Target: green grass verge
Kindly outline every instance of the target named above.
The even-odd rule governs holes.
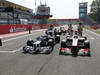
[[[96,30],[95,32],[100,35],[100,30]]]
[[[92,29],[88,26],[84,26],[83,28],[88,29]]]

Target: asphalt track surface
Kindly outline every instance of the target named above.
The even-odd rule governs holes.
[[[42,35],[45,32],[41,30],[41,31],[34,32],[31,34],[23,35],[11,38],[5,39],[3,41],[3,45],[4,46],[0,47],[0,75],[100,75],[100,36],[99,36],[92,32],[87,30],[84,30],[84,34],[87,36],[90,41],[91,45],[91,50],[92,56],[90,57],[79,57],[81,56],[75,57],[63,55],[59,55],[59,51],[58,49],[60,48],[60,44],[58,44],[54,47],[54,51],[49,55],[41,54],[35,55],[27,54],[23,54],[22,52],[22,48],[25,44],[27,39],[31,38],[34,39],[38,36]],[[62,39],[64,38],[62,35]]]

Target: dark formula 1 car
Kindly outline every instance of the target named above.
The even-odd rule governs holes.
[[[36,41],[35,42],[31,40],[29,40],[27,41],[27,45],[23,47],[23,52],[26,53],[32,53],[30,54],[41,53],[50,54],[53,50],[54,44],[54,40],[51,38],[46,37],[48,36],[40,36],[42,37],[37,37]]]
[[[60,31],[62,35],[64,35],[68,32],[67,31],[64,27],[60,27]]]
[[[61,33],[61,30],[56,28],[54,30],[54,35],[59,35],[60,37]]]
[[[63,54],[77,56],[77,55],[84,56],[90,56],[91,55],[90,52],[90,43],[87,39],[86,37],[80,37],[76,35],[72,37],[69,36],[64,40],[61,41],[61,47],[59,53],[59,54]]]
[[[48,30],[45,32],[48,38],[52,38],[53,39],[55,43],[59,43],[60,41],[60,35],[58,31],[56,30],[52,31],[54,30]]]

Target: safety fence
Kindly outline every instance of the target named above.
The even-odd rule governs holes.
[[[30,30],[45,29],[47,28],[52,24],[26,24],[28,25],[24,24],[13,24],[15,25],[3,24],[5,25],[0,25],[0,34],[5,34],[18,32],[22,32]],[[59,26],[57,24],[53,24],[53,26]]]

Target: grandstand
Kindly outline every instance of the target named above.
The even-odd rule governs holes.
[[[12,2],[5,0],[0,0],[0,24],[23,24],[24,22],[23,21],[27,22],[31,22],[29,23],[33,22],[32,19],[33,21],[32,16],[35,14],[32,13],[32,9],[22,6],[18,4],[16,4]],[[25,24],[27,24],[26,22]]]

